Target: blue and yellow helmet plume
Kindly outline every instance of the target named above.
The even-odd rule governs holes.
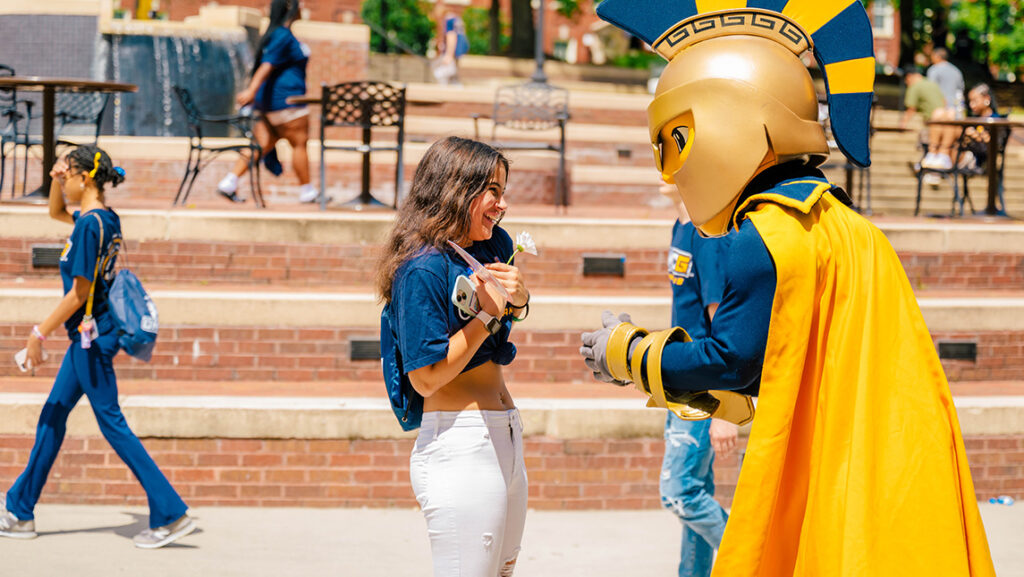
[[[596,10],[600,17],[642,39],[668,60],[700,41],[731,35],[758,36],[775,40],[797,55],[811,48],[824,76],[833,133],[839,149],[853,162],[862,166],[870,165],[869,135],[875,66],[870,20],[859,0],[603,0]]]

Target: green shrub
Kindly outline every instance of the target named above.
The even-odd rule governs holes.
[[[477,7],[467,7],[461,15],[464,22],[469,43],[469,53],[474,54],[490,54],[490,27],[489,10]],[[510,40],[509,30],[510,26],[503,13],[500,18],[499,53],[506,53]]]
[[[643,50],[635,50],[635,49],[614,57],[610,60],[610,64],[621,67],[637,69],[649,69],[653,63],[663,60],[660,56],[654,53]]]
[[[387,32],[394,38],[408,46],[416,54],[425,55],[435,31],[434,24],[422,8],[418,0],[382,0],[387,2],[387,22],[381,23],[381,0],[364,0],[361,9],[361,17],[363,21]],[[380,45],[380,37],[371,25],[371,50],[377,50]],[[400,51],[391,44],[388,51],[395,52]]]

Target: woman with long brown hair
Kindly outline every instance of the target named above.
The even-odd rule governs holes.
[[[508,340],[512,322],[526,317],[529,298],[520,270],[509,263],[514,249],[511,238],[498,224],[508,207],[505,195],[509,161],[487,144],[451,136],[432,145],[417,168],[409,196],[405,199],[380,259],[376,282],[378,293],[386,304],[382,317],[381,340],[384,374],[392,404],[404,429],[420,428],[410,463],[411,482],[427,522],[436,577],[455,575],[509,577],[515,567],[525,522],[527,486],[523,457],[521,420],[504,381],[501,367],[514,360],[515,348]],[[488,282],[447,244],[450,239],[487,268],[494,281]],[[461,294],[475,293],[479,306],[456,307],[452,298],[455,287],[473,287]]]

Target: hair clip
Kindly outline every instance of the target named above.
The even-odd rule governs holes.
[[[118,166],[113,169],[117,174],[123,178],[126,174],[125,170],[122,167]]]
[[[93,169],[89,173],[89,177],[94,179],[97,172],[98,171],[101,158],[101,152],[96,152],[94,156],[94,165]]]

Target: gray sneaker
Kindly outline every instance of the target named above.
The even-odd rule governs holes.
[[[152,529],[147,529],[134,537],[133,540],[136,547],[146,549],[157,549],[169,544],[195,531],[197,527],[194,520],[187,515],[184,515],[177,520],[167,525]]]
[[[18,539],[32,539],[37,537],[33,520],[24,521],[20,521],[0,504],[0,536]]]

